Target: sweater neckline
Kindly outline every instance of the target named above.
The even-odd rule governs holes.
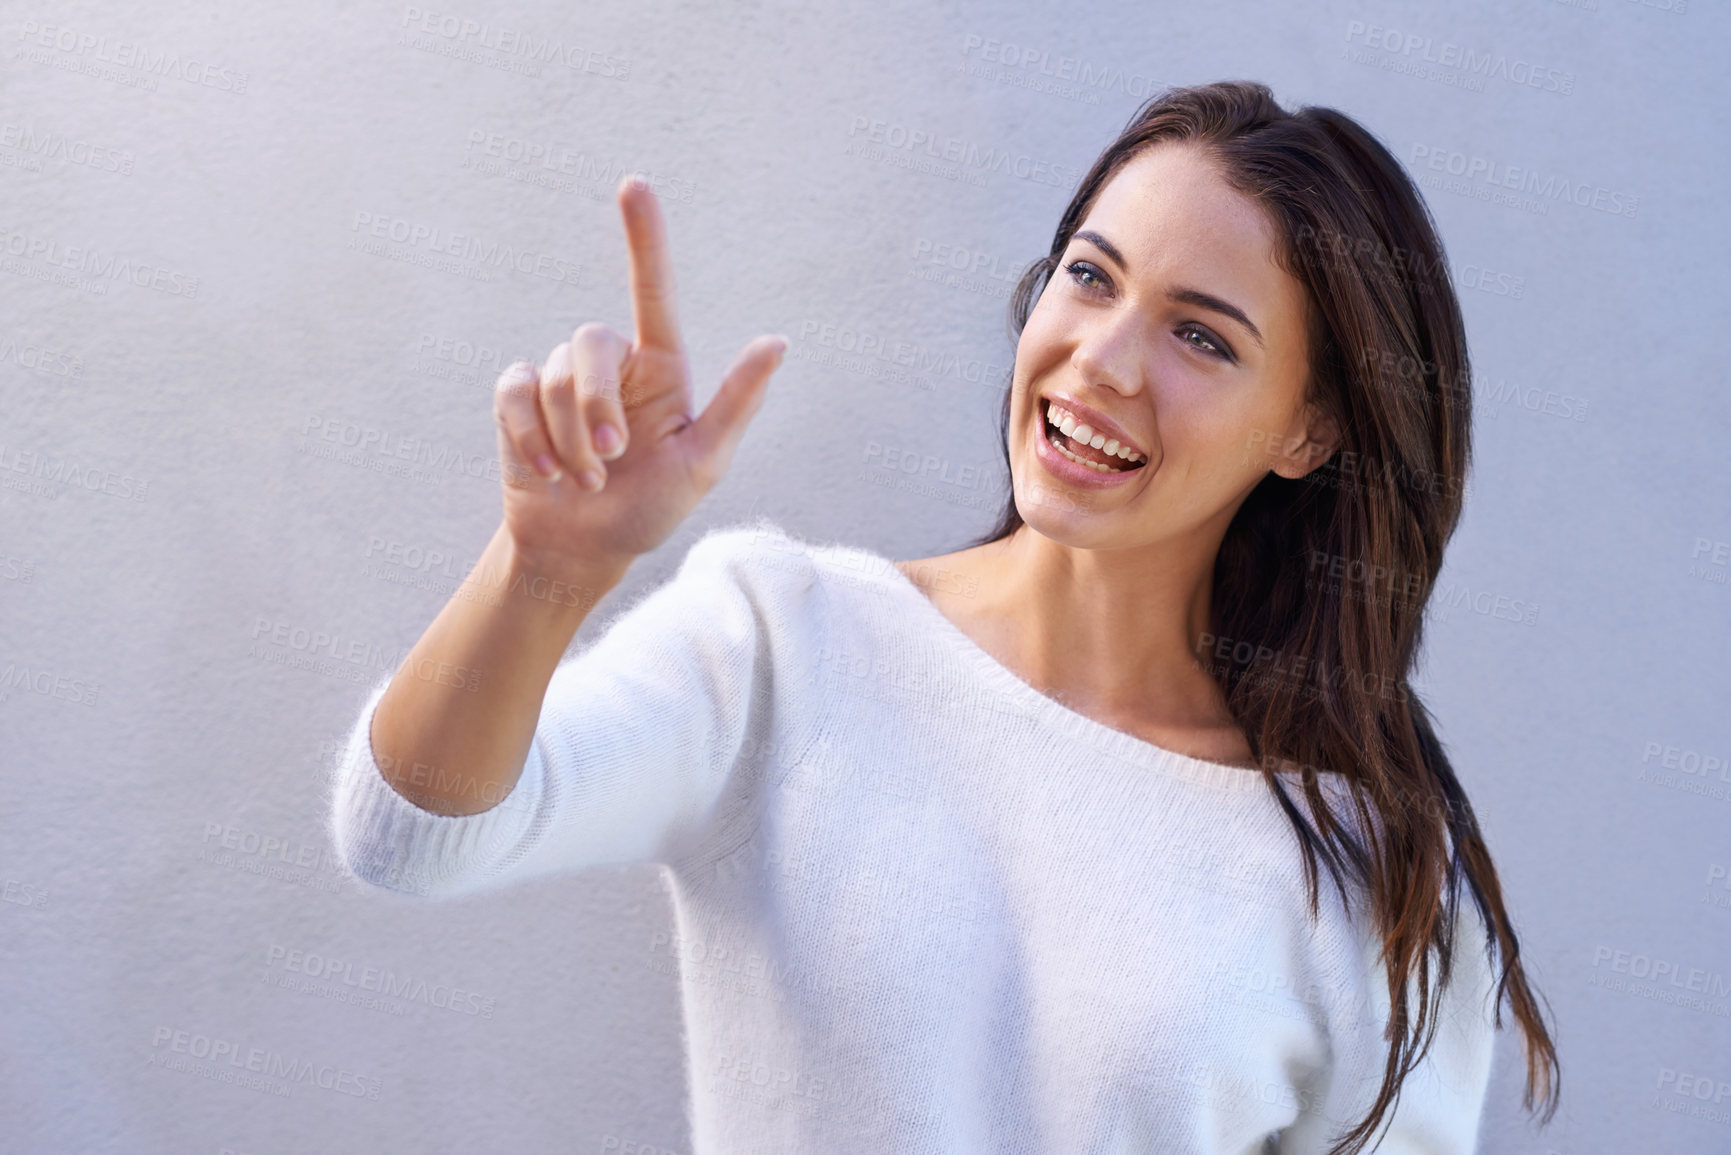
[[[1176,752],[1115,728],[1075,710],[1035,688],[1003,664],[951,620],[892,560],[869,550],[861,550],[880,560],[889,582],[918,604],[918,613],[928,618],[937,634],[990,685],[1020,705],[1027,714],[1069,738],[1081,740],[1112,757],[1145,769],[1228,790],[1243,791],[1264,786],[1262,771],[1212,761]],[[1298,778],[1296,772],[1276,771],[1281,778]]]

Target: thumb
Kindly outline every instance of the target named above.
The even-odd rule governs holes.
[[[769,377],[782,361],[788,342],[784,336],[763,336],[749,343],[737,358],[724,377],[714,397],[693,423],[689,431],[696,456],[704,462],[709,477],[719,478],[725,471],[750,419],[761,405]]]

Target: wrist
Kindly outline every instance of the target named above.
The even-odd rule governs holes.
[[[499,575],[497,591],[502,597],[540,602],[557,609],[574,609],[585,613],[603,596],[620,582],[633,559],[596,554],[575,557],[557,552],[524,547],[514,539],[502,522],[487,549],[488,570]]]

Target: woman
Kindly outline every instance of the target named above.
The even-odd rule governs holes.
[[[1150,100],[1094,165],[1011,302],[1018,345],[1003,420],[1012,493],[1000,525],[977,545],[938,558],[892,563],[863,549],[796,542],[768,521],[706,533],[670,582],[627,607],[582,655],[560,661],[588,607],[669,533],[721,476],[785,346],[777,337],[752,341],[694,420],[661,219],[647,189],[622,185],[637,339],[586,324],[539,369],[513,365],[497,388],[505,516],[470,580],[509,588],[500,606],[455,597],[360,715],[332,808],[333,836],[360,879],[429,898],[468,894],[604,862],[655,861],[670,866],[678,931],[650,953],[683,981],[695,1151],[1467,1152],[1473,1148],[1504,996],[1524,1032],[1528,1094],[1556,1103],[1556,1064],[1475,818],[1408,680],[1424,607],[1460,510],[1470,428],[1464,331],[1435,232],[1412,184],[1383,147],[1337,111],[1283,112],[1264,86],[1233,82],[1172,91]],[[1318,854],[1336,885],[1318,894]]]

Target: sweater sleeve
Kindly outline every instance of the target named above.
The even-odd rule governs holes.
[[[520,778],[502,802],[476,815],[448,816],[418,808],[385,782],[370,747],[370,721],[390,678],[374,687],[351,734],[331,798],[330,832],[341,859],[358,879],[374,886],[434,900],[496,890],[527,879],[605,864],[666,860],[713,812],[769,673],[765,620],[787,609],[775,603],[790,587],[751,563],[753,549],[765,536],[763,526],[712,531],[692,546],[674,578],[618,614],[591,647],[561,663],[552,676]]]

